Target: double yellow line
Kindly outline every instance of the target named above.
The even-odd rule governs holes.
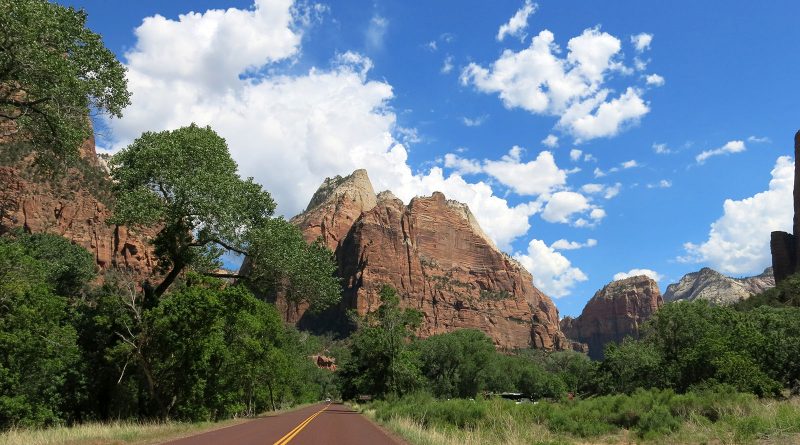
[[[289,432],[272,445],[284,445],[288,443],[304,428],[315,418],[327,409],[330,405],[330,403],[319,411],[315,413],[310,416]]]

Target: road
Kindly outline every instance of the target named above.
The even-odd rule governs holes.
[[[291,412],[259,418],[245,423],[169,442],[168,445],[210,445],[225,444],[248,445],[332,445],[336,444],[359,445],[400,445],[404,443],[391,437],[366,418],[344,405],[322,403]]]

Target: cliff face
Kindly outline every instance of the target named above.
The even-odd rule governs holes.
[[[565,317],[560,323],[561,329],[568,338],[588,345],[590,358],[602,359],[604,346],[610,342],[620,343],[627,335],[638,339],[641,325],[652,316],[655,311],[663,305],[663,300],[657,283],[647,276],[636,276],[626,279],[612,282],[597,292],[587,303],[579,317],[575,318]]]
[[[704,268],[697,272],[690,273],[681,278],[679,282],[668,285],[664,298],[665,302],[681,301],[705,300],[714,305],[730,305],[764,291],[775,286],[775,281],[771,266],[761,274],[756,276],[744,278],[733,278],[725,276],[711,268]]]
[[[46,181],[31,175],[30,158],[11,165],[0,166],[0,233],[19,228],[31,233],[49,233],[61,235],[93,253],[100,269],[115,267],[131,270],[138,278],[150,275],[156,264],[148,241],[158,230],[151,229],[135,232],[123,226],[108,225],[106,221],[111,217],[111,212],[98,189],[109,186],[106,174],[96,156],[94,140],[90,139],[80,147],[80,154],[84,164],[79,168],[70,168],[61,179]]]
[[[498,347],[507,349],[529,347],[551,350],[569,348],[570,344],[559,330],[557,310],[550,299],[534,287],[530,274],[515,261],[498,250],[483,232],[466,206],[446,199],[441,193],[413,199],[408,206],[386,191],[375,197],[365,172],[357,171],[353,176],[336,180],[346,186],[343,191],[325,192],[326,199],[315,201],[318,192],[306,212],[292,219],[310,240],[322,236],[328,246],[334,249],[344,286],[344,295],[339,316],[347,309],[354,309],[361,314],[374,310],[379,304],[378,292],[385,283],[397,289],[403,306],[423,312],[423,322],[419,334],[424,337],[461,328],[475,328],[486,332]],[[301,310],[284,312],[302,323],[303,315]],[[363,185],[354,189],[352,185],[359,182]]]

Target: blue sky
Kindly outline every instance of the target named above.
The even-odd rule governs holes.
[[[377,189],[390,188],[403,199],[437,190],[468,203],[490,237],[532,271],[535,283],[553,298],[563,315],[577,315],[592,294],[620,273],[642,268],[657,274],[662,291],[684,274],[708,265],[735,277],[756,274],[769,265],[768,232],[791,226],[791,170],[792,138],[800,123],[796,48],[800,32],[793,20],[800,12],[800,4],[792,1],[614,1],[367,1],[293,2],[289,0],[136,2],[77,0],[62,3],[87,9],[90,25],[128,67],[134,102],[122,119],[108,122],[99,140],[102,149],[119,150],[144,130],[162,130],[195,122],[211,125],[227,139],[243,173],[260,181],[278,199],[280,211],[290,215],[300,211],[324,177],[366,167]]]

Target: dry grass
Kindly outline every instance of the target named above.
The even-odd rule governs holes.
[[[157,444],[168,440],[172,440],[243,423],[251,419],[241,418],[215,422],[182,423],[178,422],[156,422],[146,423],[119,421],[121,422],[89,423],[68,427],[56,427],[36,430],[16,429],[0,433],[0,445],[136,445]],[[290,408],[269,412],[263,415],[272,415],[303,408],[311,404],[305,404]]]

